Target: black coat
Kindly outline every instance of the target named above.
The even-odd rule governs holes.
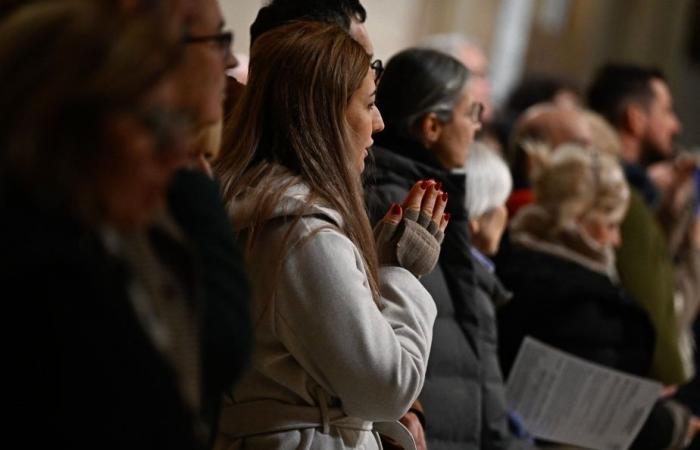
[[[509,373],[523,338],[528,335],[565,351],[606,366],[641,376],[648,376],[654,344],[654,332],[651,324],[645,313],[617,286],[613,284],[607,276],[566,259],[514,245],[506,259],[500,261],[498,268],[499,278],[514,295],[513,301],[499,311],[499,352],[504,373]]]
[[[509,373],[522,340],[528,335],[562,350],[596,363],[637,376],[648,376],[653,354],[655,334],[650,321],[643,310],[604,274],[562,257],[513,245],[509,252],[499,262],[498,273],[505,286],[515,294],[510,303],[499,310],[498,316],[500,357],[504,373]],[[650,415],[631,448],[636,449],[662,449],[670,446],[674,430],[680,425],[679,416],[684,414],[677,405],[664,400],[656,403]]]
[[[477,259],[473,258],[474,262],[476,285],[476,291],[475,304],[480,324],[478,342],[480,350],[480,362],[482,369],[481,391],[482,390],[480,414],[482,425],[481,449],[528,448],[532,447],[529,441],[522,439],[515,439],[508,429],[507,408],[507,402],[505,394],[504,382],[498,358],[498,330],[496,318],[496,311],[508,303],[512,295],[502,284],[495,274]]]
[[[433,450],[449,449],[506,448],[512,440],[500,432],[506,425],[502,402],[490,410],[499,411],[487,418],[482,409],[483,403],[490,402],[493,374],[489,371],[495,367],[495,360],[481,353],[485,351],[482,341],[485,322],[477,302],[477,288],[474,263],[469,250],[468,217],[464,208],[465,178],[464,174],[452,174],[442,168],[430,152],[409,141],[391,138],[386,131],[376,136],[379,147],[375,149],[366,171],[366,197],[371,220],[375,223],[383,217],[392,202],[401,203],[413,185],[420,179],[433,179],[443,183],[443,190],[449,193],[447,211],[451,214],[437,267],[420,280],[436,302],[438,313],[433,332],[433,340],[424,387],[419,398],[423,406],[427,423],[426,432],[428,446]],[[487,423],[497,417],[498,426]]]
[[[37,206],[19,192],[5,190],[0,195],[0,253],[2,257],[0,282],[4,290],[4,329],[13,339],[5,339],[6,394],[5,406],[10,412],[5,442],[20,442],[33,447],[55,447],[77,449],[190,449],[200,448],[192,414],[181,399],[173,370],[155,347],[134,313],[128,294],[131,277],[127,265],[107,252],[97,234],[69,216]],[[162,235],[153,235],[160,253],[167,253],[178,277],[185,278],[192,274],[189,254]]]
[[[252,347],[252,329],[249,310],[250,290],[243,259],[220,195],[218,183],[197,171],[181,170],[176,176],[169,192],[169,204],[171,212],[191,243],[200,268],[203,293],[203,326],[202,345],[203,411],[205,419],[211,428],[212,440],[216,434],[222,396],[231,390],[234,383],[248,364]]]

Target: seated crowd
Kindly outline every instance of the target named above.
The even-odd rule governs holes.
[[[694,343],[700,297],[700,158],[674,144],[681,127],[664,74],[654,68],[617,64],[602,66],[585,93],[566,80],[526,78],[501,113],[490,103],[485,61],[472,41],[440,35],[379,62],[364,24],[367,13],[358,0],[270,0],[261,8],[251,28],[250,63],[244,87],[225,73],[237,65],[218,0],[10,0],[0,6],[0,195],[4,287],[8,292],[10,335],[22,344],[10,345],[10,440],[26,445],[118,449],[526,449],[559,445],[533,437],[506,397],[505,381],[526,335],[596,364],[660,382],[664,387],[630,448],[679,449],[694,445],[700,414]]]

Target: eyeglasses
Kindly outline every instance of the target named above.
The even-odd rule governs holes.
[[[370,65],[370,67],[374,70],[375,74],[375,84],[378,84],[384,72],[383,62],[379,59],[375,59],[377,60],[372,61]]]
[[[469,118],[473,123],[478,124],[482,122],[482,118],[484,109],[484,104],[477,102],[471,105],[469,113]]]
[[[231,52],[231,48],[234,38],[233,32],[229,31],[225,31],[214,35],[196,36],[185,34],[183,41],[186,44],[192,44],[214,42],[222,53],[222,58],[227,58]]]

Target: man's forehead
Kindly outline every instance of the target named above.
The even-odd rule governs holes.
[[[191,26],[196,26],[217,27],[223,23],[223,16],[219,4],[217,0],[183,0],[184,2],[183,8],[184,12],[185,22]]]
[[[669,88],[666,82],[663,79],[653,78],[650,83],[652,91],[653,91],[655,100],[658,100],[662,102],[671,102],[671,93]]]
[[[486,76],[488,68],[488,61],[483,51],[474,45],[464,45],[461,50],[460,54],[462,63],[476,76]]]
[[[349,33],[358,43],[362,45],[366,52],[370,55],[374,55],[374,49],[373,44],[371,40],[364,24],[353,18],[351,22]]]

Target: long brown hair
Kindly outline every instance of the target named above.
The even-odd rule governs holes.
[[[338,26],[311,22],[295,22],[264,33],[256,41],[252,49],[248,84],[224,131],[224,145],[215,169],[221,179],[225,201],[231,202],[249,186],[265,184],[281,165],[310,187],[311,194],[307,202],[319,201],[339,212],[343,219],[342,230],[358,248],[363,256],[369,283],[375,302],[379,303],[378,264],[373,236],[366,213],[360,175],[353,165],[346,112],[351,96],[361,85],[369,70],[370,58],[363,48]],[[280,198],[282,190],[267,183],[250,230],[248,250],[250,254],[260,232]]]

